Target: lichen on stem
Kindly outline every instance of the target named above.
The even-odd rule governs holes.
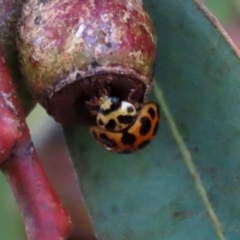
[[[1,46],[0,47],[0,129],[0,169],[5,175],[11,187],[23,217],[27,234],[29,240],[60,240],[66,239],[69,235],[71,231],[71,223],[66,211],[51,186],[40,163],[37,153],[32,143],[28,128],[25,121],[25,116],[22,109],[9,73],[5,63]]]

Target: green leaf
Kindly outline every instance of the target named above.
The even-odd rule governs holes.
[[[235,0],[220,0],[216,1],[210,0],[203,0],[203,1],[206,5],[216,16],[220,21],[224,22],[225,25],[229,25],[234,22],[235,15],[233,11],[234,5],[233,7],[234,3]]]
[[[79,128],[71,128],[65,129],[66,139],[78,174],[79,180],[87,206],[91,215],[98,239],[104,240],[109,239],[120,240],[129,239],[134,240],[149,239],[153,240],[166,239],[171,240],[240,239],[240,207],[238,201],[240,197],[240,62],[238,56],[221,33],[220,28],[213,17],[205,14],[195,1],[189,0],[179,0],[175,1],[163,0],[145,0],[144,4],[154,22],[158,38],[158,50],[154,89],[149,99],[160,102],[162,120],[156,139],[146,148],[132,155],[120,155],[108,152],[98,145],[90,135],[87,129]]]
[[[9,240],[26,240],[26,236],[22,222],[22,220],[15,201],[11,191],[4,175],[0,174],[0,206],[0,233],[1,231],[0,239]]]

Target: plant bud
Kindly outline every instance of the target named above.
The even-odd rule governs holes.
[[[99,107],[102,97],[106,95],[113,96],[125,101],[142,104],[146,101],[146,97],[151,88],[153,69],[156,51],[156,38],[151,20],[143,8],[142,0],[28,0],[23,8],[22,16],[19,26],[18,46],[22,71],[28,82],[33,94],[55,120],[63,124],[76,123],[91,125],[95,124],[96,117],[93,113],[95,103]]]

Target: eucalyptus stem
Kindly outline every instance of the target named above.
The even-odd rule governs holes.
[[[11,187],[23,217],[25,225],[26,232],[29,240],[62,240],[67,238],[71,231],[71,224],[68,216],[58,197],[52,188],[47,178],[41,165],[36,151],[33,145],[25,119],[24,113],[17,95],[8,70],[5,63],[1,46],[0,47],[0,169],[5,175]]]

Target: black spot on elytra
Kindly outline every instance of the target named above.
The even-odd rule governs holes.
[[[155,117],[155,112],[153,108],[150,108],[148,111],[148,112],[153,120]]]
[[[149,130],[150,132],[151,126],[151,122],[149,118],[147,117],[143,117],[139,120],[141,121],[140,134],[143,136],[147,134],[148,134]]]
[[[98,125],[101,126],[105,125],[104,124],[102,120],[100,118],[98,121]]]
[[[124,145],[131,145],[135,143],[136,139],[136,137],[134,135],[127,132],[124,132],[122,137],[121,140]]]
[[[117,153],[124,154],[130,154],[134,151],[128,150],[124,150]]]
[[[101,65],[96,61],[93,61],[91,64],[92,67],[95,68]]]
[[[34,20],[35,25],[38,25],[41,21],[41,16],[37,16]]]
[[[129,106],[128,108],[127,106],[127,111],[128,113],[132,113],[134,110],[135,109],[131,106]]]
[[[102,132],[99,136],[100,139],[102,143],[103,143],[108,147],[113,148],[111,147],[116,147],[117,145],[115,141],[107,137],[107,135],[103,133]]]
[[[142,149],[147,146],[150,142],[149,140],[146,140],[144,141],[138,145],[138,149]]]
[[[113,131],[115,129],[116,125],[116,123],[114,119],[110,119],[108,123],[105,125],[105,129],[111,131]]]
[[[134,120],[135,117],[128,115],[121,115],[117,117],[117,118],[120,123],[127,124],[131,124]]]
[[[121,100],[119,98],[115,97],[111,97],[110,100],[112,104],[111,103],[110,109],[105,110],[101,108],[100,109],[100,113],[101,113],[106,116],[107,115],[112,112],[118,109],[121,105]]]
[[[158,131],[159,123],[160,122],[156,122],[156,123],[154,127],[153,135],[156,135],[157,131]]]

